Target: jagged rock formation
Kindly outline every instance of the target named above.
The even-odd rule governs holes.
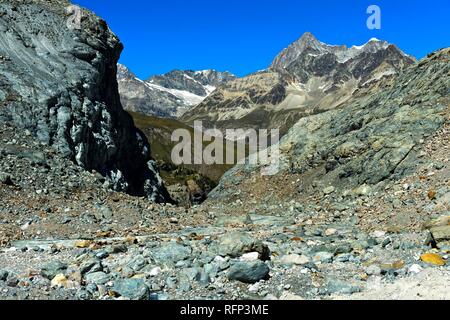
[[[138,195],[146,195],[156,201],[168,201],[168,195],[158,174],[149,160],[149,146],[146,139],[134,126],[132,119],[122,108],[119,97],[116,78],[117,62],[123,46],[104,21],[83,9],[80,29],[69,28],[67,23],[69,16],[65,9],[71,4],[66,1],[9,1],[0,1],[0,121],[11,123],[21,129],[27,129],[42,142],[52,146],[62,155],[71,159],[87,170],[95,170],[111,179],[115,189]]]
[[[370,94],[360,95],[337,109],[300,119],[289,131],[278,145],[281,151],[280,162],[280,171],[276,176],[254,182],[259,173],[254,166],[237,166],[224,175],[220,186],[209,196],[214,199],[224,199],[228,203],[230,194],[239,190],[240,197],[245,197],[247,191],[255,195],[254,185],[257,184],[263,191],[281,176],[295,176],[296,181],[302,181],[301,193],[306,194],[321,193],[323,188],[329,188],[327,192],[348,195],[366,194],[373,188],[382,190],[385,180],[398,179],[413,173],[421,163],[421,146],[427,138],[435,134],[449,120],[450,92],[450,49],[444,49],[431,55],[406,69],[382,89]],[[260,200],[260,204],[271,199]],[[266,197],[262,190],[260,196]]]
[[[283,134],[301,117],[336,108],[353,97],[358,90],[372,85],[381,79],[395,75],[401,70],[414,62],[414,59],[406,55],[395,46],[372,38],[366,45],[352,47],[327,45],[319,41],[310,33],[306,33],[301,38],[279,54],[268,69],[228,83],[222,86],[195,108],[185,114],[181,119],[189,123],[198,120],[224,128],[281,128]]]
[[[228,72],[220,72],[213,70],[195,71],[185,70],[187,71],[175,70],[163,75],[154,76],[145,81],[138,78],[124,65],[118,65],[118,81],[122,104],[126,110],[143,113],[144,114],[167,118],[177,118],[192,107],[200,103],[219,86],[236,78],[236,77]]]

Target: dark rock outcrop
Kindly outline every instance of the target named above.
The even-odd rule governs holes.
[[[94,170],[111,179],[115,189],[137,195],[145,195],[155,201],[167,201],[168,196],[163,184],[150,159],[150,147],[146,139],[135,127],[131,118],[121,107],[116,78],[117,62],[123,46],[104,21],[86,10],[81,11],[80,28],[74,28],[67,24],[72,14],[66,10],[70,3],[66,1],[10,1],[2,0],[0,7],[0,120],[12,123],[20,129],[27,129],[44,143],[52,146],[62,155],[71,159],[87,170]]]

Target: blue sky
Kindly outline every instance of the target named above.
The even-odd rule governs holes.
[[[444,0],[339,0],[188,0],[73,0],[78,4],[94,11],[108,22],[111,28],[120,38],[125,46],[120,62],[126,65],[141,78],[145,79],[154,74],[160,74],[175,69],[188,69],[199,70],[212,68],[223,71],[227,70],[241,76],[267,67],[279,52],[307,31],[312,32],[319,40],[331,44],[361,45],[373,37],[389,41],[397,45],[407,53],[419,58],[434,50],[450,46],[450,0]],[[382,10],[382,30],[369,30],[366,26],[367,6],[377,4]]]

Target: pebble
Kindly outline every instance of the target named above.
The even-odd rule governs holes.
[[[423,269],[420,265],[416,264],[414,264],[410,266],[408,270],[409,273],[416,274],[420,273]]]
[[[161,269],[160,267],[154,267],[154,269],[153,267],[149,273],[150,276],[154,277],[160,274],[162,270]]]
[[[242,255],[240,259],[242,261],[255,261],[259,259],[259,253],[257,252],[250,252],[252,253],[247,253]]]
[[[307,256],[295,254],[289,254],[291,255],[286,255],[281,258],[280,261],[281,264],[290,265],[304,265],[310,262],[310,260]]]
[[[444,259],[438,254],[434,253],[425,253],[419,258],[424,262],[432,265],[439,266],[444,266],[446,263]]]
[[[377,265],[373,264],[365,268],[365,271],[367,275],[372,276],[377,276],[381,274],[382,272],[381,268]]]
[[[142,279],[121,279],[115,281],[111,292],[125,298],[132,300],[150,300],[150,294],[149,289]]]
[[[328,228],[330,229],[326,229],[324,232],[324,235],[327,236],[332,236],[336,234],[337,234],[337,230],[332,228]]]
[[[329,252],[317,252],[313,257],[313,262],[316,263],[331,263],[333,259],[334,256],[335,255]]]

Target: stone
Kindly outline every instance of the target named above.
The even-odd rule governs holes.
[[[389,273],[396,272],[401,269],[404,268],[405,264],[406,263],[402,260],[395,260],[397,261],[380,263],[379,267],[381,268],[383,274]]]
[[[75,240],[74,246],[77,248],[87,248],[91,245],[91,241],[87,240],[77,240],[76,242]]]
[[[110,275],[100,271],[101,272],[96,272],[87,274],[85,277],[85,281],[88,283],[92,283],[98,285],[103,285],[110,281],[111,280],[111,276]]]
[[[152,249],[151,254],[152,258],[157,262],[163,263],[174,264],[177,262],[182,261],[188,259],[191,255],[192,251],[192,247],[182,245],[175,242],[171,242],[169,243],[162,244],[159,247]]]
[[[0,183],[6,185],[12,186],[13,184],[13,182],[11,176],[9,174],[2,172],[0,172]]]
[[[334,256],[335,255],[329,252],[317,252],[313,257],[313,262],[316,263],[331,263],[333,259]]]
[[[216,219],[215,225],[219,227],[224,227],[242,225],[247,225],[252,224],[252,220],[250,216],[250,215],[229,216],[227,215],[225,216],[221,216]]]
[[[128,251],[128,249],[126,245],[122,244],[117,244],[119,245],[114,245],[107,248],[107,252],[111,254],[113,254],[124,253]]]
[[[332,236],[336,234],[337,234],[337,230],[332,228],[329,228],[325,230],[324,233],[325,236]]]
[[[435,190],[429,190],[427,195],[430,200],[435,200],[437,195],[437,194]]]
[[[83,262],[80,266],[80,273],[83,275],[87,273],[91,273],[95,272],[102,271],[102,265],[100,262],[100,261],[94,259],[90,259],[87,261]]]
[[[351,284],[347,282],[336,279],[329,279],[326,284],[326,288],[328,293],[333,294],[341,294],[350,295],[361,291],[361,288],[357,286]]]
[[[381,274],[382,272],[381,268],[377,265],[373,264],[365,268],[365,271],[367,275],[372,276],[377,276]]]
[[[339,254],[335,257],[335,261],[344,263],[347,262],[351,261],[354,257],[352,254],[348,253],[342,253],[344,254]]]
[[[236,280],[244,283],[248,283],[252,284],[264,279],[268,278],[270,270],[268,266],[264,262],[260,261],[253,262],[239,262],[233,265],[228,272],[228,280]]]
[[[78,289],[80,286],[79,282],[67,279],[65,275],[61,274],[57,275],[52,279],[51,283],[51,287],[62,287],[69,290]]]
[[[334,255],[347,254],[351,253],[353,250],[352,246],[348,244],[341,244],[337,246],[334,251]]]
[[[198,268],[195,267],[191,268],[183,269],[182,274],[186,276],[188,280],[193,281],[198,279],[201,273],[201,270]]]
[[[424,224],[424,229],[431,229],[435,227],[439,227],[448,226],[450,225],[450,215],[444,215],[430,221],[428,221],[425,223]]]
[[[279,299],[279,300],[284,301],[298,301],[305,300],[302,297],[291,293],[287,291],[286,291],[282,293]]]
[[[434,240],[438,242],[450,241],[450,225],[447,225],[443,226],[439,226],[431,228],[430,231]]]
[[[372,236],[375,238],[381,238],[385,236],[386,234],[386,232],[384,231],[379,230],[372,232],[371,235]]]
[[[249,253],[246,253],[241,256],[241,261],[255,261],[259,259],[259,253],[257,252],[253,252]]]
[[[143,279],[121,279],[115,281],[111,292],[122,297],[132,300],[149,300],[150,296],[150,292],[148,288]]]
[[[362,185],[360,186],[354,190],[354,193],[359,196],[365,196],[369,195],[372,191],[372,187],[368,185]]]
[[[423,262],[437,266],[442,266],[446,265],[446,263],[444,259],[438,254],[434,253],[424,253],[420,258]]]
[[[281,256],[280,262],[281,264],[290,265],[305,265],[309,263],[311,261],[310,260],[307,256],[295,254],[289,254],[291,255],[286,255],[282,257]]]
[[[161,269],[160,267],[155,267],[151,269],[149,273],[150,276],[154,277],[160,274],[162,270]]]
[[[423,270],[421,266],[417,264],[414,264],[409,267],[408,272],[413,274],[417,274],[421,272]]]
[[[66,271],[68,266],[64,263],[57,261],[53,261],[48,263],[41,268],[41,275],[49,280],[51,280],[57,276],[59,274],[65,274]]]
[[[326,195],[329,195],[335,192],[335,187],[331,186],[330,186],[328,187],[327,187],[323,189],[323,193]]]
[[[64,287],[65,285],[65,283],[69,280],[62,274],[57,274],[51,281],[51,286],[54,287]]]
[[[0,281],[6,281],[8,277],[9,273],[8,271],[4,270],[0,270]]]
[[[262,260],[267,260],[270,255],[270,251],[268,247],[258,240],[246,233],[240,232],[232,232],[226,234],[219,238],[218,249],[218,254],[222,256],[229,256],[233,258],[239,257],[246,253],[254,252],[258,252],[260,256],[258,257]]]
[[[260,289],[260,283],[257,283],[253,284],[248,287],[248,291],[252,293],[257,293]]]

